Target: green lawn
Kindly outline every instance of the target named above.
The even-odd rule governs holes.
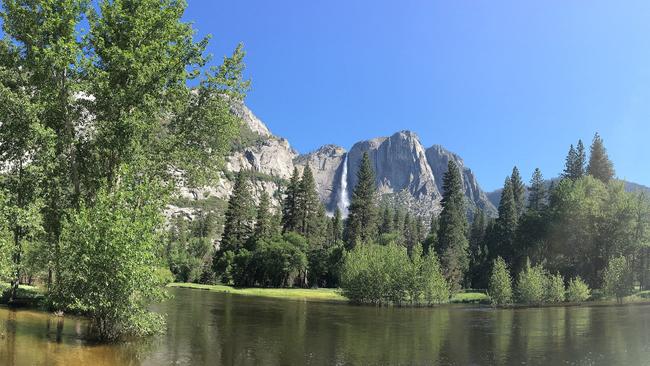
[[[340,294],[340,290],[336,289],[310,289],[288,288],[236,288],[231,286],[221,285],[205,285],[189,283],[172,283],[167,286],[172,287],[189,288],[207,290],[217,292],[256,296],[313,301],[336,301],[341,302],[348,300]]]
[[[333,301],[344,302],[349,300],[340,294],[340,290],[324,288],[320,289],[280,288],[236,288],[231,286],[221,285],[205,285],[190,283],[171,283],[167,287],[174,287],[198,289],[207,290],[217,292],[256,296],[313,301]],[[469,292],[471,293],[460,293],[453,296],[449,303],[475,303],[486,302],[488,298],[487,294]]]
[[[482,303],[489,302],[489,298],[487,294],[476,292],[468,292],[466,293],[457,293],[450,299],[450,303]]]

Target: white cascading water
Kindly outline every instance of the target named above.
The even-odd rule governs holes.
[[[350,204],[348,191],[347,187],[348,165],[348,155],[346,152],[345,158],[343,164],[343,170],[342,170],[340,186],[338,207],[343,217],[348,217],[348,208]]]

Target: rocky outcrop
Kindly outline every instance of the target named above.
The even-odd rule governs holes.
[[[466,167],[461,157],[456,154],[449,151],[440,145],[434,145],[426,150],[426,155],[428,163],[434,175],[439,178],[436,182],[439,191],[443,193],[442,178],[447,170],[449,161],[453,160],[460,169],[462,174],[461,175],[465,195],[467,198],[468,208],[472,213],[477,206],[490,216],[496,216],[496,209],[484,191],[480,187],[476,178],[472,171]]]
[[[317,150],[307,154],[301,155],[294,160],[294,164],[298,167],[301,172],[308,163],[313,172],[319,196],[326,208],[327,212],[332,212],[336,209],[338,197],[340,196],[342,170],[346,152],[344,148],[334,145],[325,145]]]
[[[493,216],[496,210],[479,186],[475,176],[464,164],[461,158],[437,145],[425,150],[415,132],[401,131],[389,137],[381,137],[356,143],[348,152],[340,146],[326,145],[310,153],[298,155],[286,139],[274,136],[264,123],[242,104],[233,106],[233,113],[241,117],[249,135],[248,142],[238,146],[227,159],[221,178],[213,187],[189,188],[181,185],[180,198],[190,203],[213,199],[221,200],[222,204],[228,199],[232,190],[232,181],[235,173],[243,169],[252,172],[254,197],[258,199],[262,192],[267,192],[272,198],[272,202],[276,209],[280,207],[284,185],[290,179],[295,166],[301,172],[308,163],[313,172],[319,196],[329,213],[344,206],[345,198],[350,197],[357,180],[356,176],[363,153],[368,152],[376,177],[377,190],[383,202],[406,208],[414,214],[428,216],[439,213],[442,188],[442,181],[449,160],[453,159],[462,169],[463,184],[471,211],[477,206]],[[191,215],[191,212],[180,206],[173,208],[181,215]]]

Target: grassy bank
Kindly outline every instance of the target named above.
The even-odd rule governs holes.
[[[313,301],[329,301],[346,302],[349,300],[342,295],[339,289],[320,288],[320,289],[282,288],[236,288],[231,286],[221,285],[206,285],[190,283],[172,283],[167,286],[169,287],[188,288],[206,290],[216,292],[277,298],[291,299]],[[481,293],[468,292],[470,293],[460,293],[455,295],[450,299],[450,303],[483,303],[489,301],[488,295]]]
[[[12,306],[36,308],[41,305],[45,297],[42,290],[37,286],[20,285],[18,289],[15,301]],[[0,283],[0,304],[7,305],[9,298],[9,291],[10,285],[7,283]]]
[[[215,292],[228,293],[253,296],[258,296],[299,300],[314,301],[327,301],[346,302],[348,299],[341,295],[339,289],[326,289],[328,288],[316,289],[284,288],[239,288],[223,285],[205,285],[190,283],[170,283],[168,287],[188,288],[206,290]]]

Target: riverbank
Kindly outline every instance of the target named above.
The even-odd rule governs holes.
[[[325,288],[313,289],[289,288],[237,288],[225,285],[207,285],[191,283],[170,283],[167,287],[186,288],[197,289],[225,293],[230,293],[242,295],[256,296],[288,299],[310,301],[321,301],[346,302],[350,301],[346,297],[342,295],[340,289]],[[469,292],[455,294],[449,302],[453,304],[484,303],[489,302],[489,298],[486,294],[477,292]]]

